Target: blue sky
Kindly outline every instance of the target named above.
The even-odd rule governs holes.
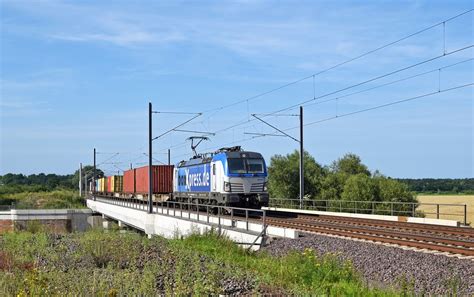
[[[322,70],[473,8],[472,1],[129,1],[4,1],[1,5],[1,145],[0,174],[11,172],[28,174],[41,172],[70,173],[81,163],[92,163],[92,148],[99,150],[98,162],[107,162],[100,167],[108,173],[127,168],[132,161],[136,167],[146,162],[147,104],[151,100],[156,111],[202,112],[241,101],[230,107],[207,112],[182,128],[191,130],[220,131],[200,147],[200,151],[211,151],[223,146],[242,145],[245,149],[263,152],[267,160],[274,154],[287,154],[299,146],[290,138],[274,137],[251,138],[246,132],[275,133],[272,129],[256,121],[251,121],[252,113],[269,113],[286,107],[473,44],[473,12],[454,19],[440,26],[317,76],[291,86],[255,99],[243,100]],[[371,169],[395,177],[473,177],[473,90],[471,86],[380,109],[305,126],[305,147],[321,164],[327,164],[349,152],[358,154]],[[327,118],[473,82],[473,49],[469,48],[376,81],[324,98],[333,100],[305,105],[305,124]],[[154,142],[154,158],[166,162],[166,150],[171,147],[173,163],[191,156],[187,133],[174,132]],[[188,119],[189,115],[159,115],[154,116],[154,135],[159,134]],[[341,98],[336,98],[459,62],[463,63],[408,80]],[[269,117],[265,120],[285,129],[299,125],[296,117]],[[287,130],[297,137],[297,130]],[[284,111],[293,115],[297,110]]]

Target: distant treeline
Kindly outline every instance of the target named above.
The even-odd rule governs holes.
[[[44,173],[28,175],[8,173],[0,177],[0,193],[10,192],[33,191],[49,191],[60,188],[67,189],[77,189],[78,179],[78,171],[74,174],[63,175],[51,174],[44,174]],[[420,179],[394,179],[407,185],[409,190],[420,193],[457,193],[474,194],[474,178],[456,179],[443,179],[424,178]]]
[[[8,173],[0,177],[0,193],[9,193],[27,191],[49,191],[60,188],[69,189],[75,189],[77,186],[73,183],[73,179],[74,175],[68,175],[46,174],[42,173],[29,175],[17,174]]]
[[[28,175],[20,174],[15,174],[9,173],[2,176],[0,174],[0,194],[8,194],[26,192],[48,191],[65,189],[66,190],[77,190],[79,183],[79,172],[77,169],[74,174],[61,175],[55,174],[44,174],[44,173]],[[83,167],[84,174],[91,175],[93,167],[89,165]],[[102,170],[98,169],[96,171],[96,177],[102,177],[104,174]]]
[[[456,179],[443,179],[424,178],[420,179],[396,179],[399,181],[406,184],[409,188],[410,191],[421,193],[457,193],[474,194],[474,178]]]

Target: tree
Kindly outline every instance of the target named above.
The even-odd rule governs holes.
[[[371,177],[363,173],[360,173],[355,175],[351,175],[347,180],[344,186],[344,189],[341,196],[342,200],[348,201],[348,203],[344,203],[344,207],[341,211],[346,211],[349,209],[356,209],[356,212],[371,213],[375,207],[373,201],[379,201],[378,189],[376,184]],[[366,202],[351,202],[353,201],[368,201]]]
[[[366,165],[362,164],[360,157],[354,154],[350,153],[340,158],[332,163],[331,168],[333,172],[341,173],[345,173],[349,175],[362,174],[370,176],[371,174]]]
[[[270,196],[276,198],[297,199],[299,196],[299,152],[295,150],[294,152],[285,156],[280,155],[276,155],[271,158],[270,165],[268,169],[269,175],[269,184],[268,184]],[[323,178],[324,178],[325,172],[324,168],[319,164],[315,160],[306,150],[304,153],[304,184],[305,196],[313,198],[318,196],[320,192]]]
[[[362,173],[358,173],[360,174],[353,175],[348,178],[344,186],[344,189],[341,196],[342,199],[348,201],[375,201],[379,200],[377,186],[370,177]]]
[[[14,184],[18,185],[21,184],[21,185],[29,183],[28,182],[28,180],[26,176],[22,174],[18,174],[6,173],[2,178],[2,183],[6,185],[10,185]]]
[[[384,201],[401,202],[405,202],[418,203],[413,193],[409,191],[408,186],[396,180],[392,179],[382,176],[373,179],[377,184],[379,191],[380,200]]]
[[[337,200],[342,199],[342,194],[347,180],[352,176],[358,174],[362,174],[370,177],[370,172],[366,165],[362,164],[360,157],[354,154],[347,154],[332,163],[327,169],[328,173],[323,181],[322,186],[321,195],[321,199],[326,200]]]
[[[349,177],[349,175],[345,173],[341,172],[336,173],[332,172],[328,172],[324,179],[322,183],[321,196],[320,196],[322,200],[337,200],[341,199],[342,192],[343,192],[346,181]]]
[[[91,165],[85,165],[87,166],[83,166],[82,173],[83,171],[83,179],[86,175],[88,180],[89,179],[92,177],[94,167]],[[79,184],[79,170],[76,170],[74,174],[71,177],[71,183],[73,186],[76,190]],[[102,170],[98,169],[96,169],[96,179],[104,176],[104,172]],[[85,183],[87,181],[83,180],[83,182]]]

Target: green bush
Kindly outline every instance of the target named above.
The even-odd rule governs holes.
[[[55,190],[48,192],[25,192],[10,194],[0,194],[0,205],[14,205],[15,208],[20,209],[49,209],[80,208],[84,208],[84,200],[79,196],[77,192],[70,190]]]

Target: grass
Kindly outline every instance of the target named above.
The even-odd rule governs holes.
[[[27,192],[0,194],[0,205],[10,205],[14,204],[14,207],[20,209],[50,209],[73,208],[84,208],[83,200],[75,190],[62,190]]]
[[[276,258],[263,253],[247,252],[231,242],[211,233],[203,236],[193,235],[183,239],[168,240],[158,237],[150,239],[135,233],[121,233],[114,231],[106,232],[94,230],[88,232],[63,235],[24,232],[8,233],[0,237],[0,295],[10,296],[43,295],[89,295],[108,296],[129,295],[154,296],[158,294],[171,295],[261,294],[300,295],[314,295],[389,296],[396,295],[396,291],[369,288],[354,271],[350,262],[341,262],[336,254],[318,258],[312,250]]]
[[[210,256],[227,264],[235,265],[244,271],[252,271],[259,282],[271,293],[279,292],[284,294],[307,295],[358,295],[362,296],[381,295],[391,295],[393,292],[370,289],[364,285],[359,277],[354,271],[351,262],[341,262],[336,254],[331,254],[320,258],[311,249],[307,249],[302,253],[295,252],[283,257],[275,258],[263,253],[257,254],[250,254],[229,241],[220,239],[213,233],[206,236],[193,235],[182,241],[173,241],[172,245],[180,250],[191,249]]]
[[[467,223],[474,224],[474,195],[426,195],[421,194],[416,197],[420,203],[429,203],[452,204],[467,204]],[[464,214],[464,207],[456,206],[444,206],[440,205],[440,219],[446,219],[457,220],[462,222]],[[417,209],[424,212],[426,217],[431,218],[436,218],[436,205],[420,205]]]

